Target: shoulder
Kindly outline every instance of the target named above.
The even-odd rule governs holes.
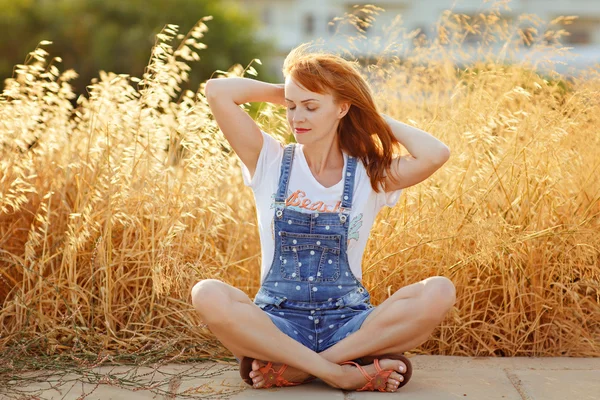
[[[263,162],[268,164],[274,161],[282,160],[281,159],[283,156],[284,151],[284,147],[283,143],[271,135],[261,131],[263,138],[263,144],[260,156]]]
[[[371,180],[366,169],[365,165],[361,160],[357,159],[356,179],[355,188],[362,191],[368,192],[369,198],[375,200],[375,205],[377,210],[384,206],[393,207],[399,199],[402,189],[386,191],[383,184],[378,185],[378,191],[374,190],[371,184]]]
[[[242,162],[242,170],[245,184],[255,189],[260,186],[262,182],[269,179],[273,175],[279,173],[279,165],[283,156],[284,148],[281,142],[272,136],[261,130],[261,133],[263,137],[263,142],[255,170],[251,172]]]

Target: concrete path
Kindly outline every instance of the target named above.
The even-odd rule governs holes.
[[[253,389],[240,380],[237,365],[216,363],[205,363],[163,366],[159,369],[131,367],[104,367],[92,369],[84,374],[36,374],[38,383],[14,380],[10,392],[0,393],[0,399],[24,398],[47,399],[77,399],[86,394],[85,399],[123,399],[127,400],[203,398],[241,400],[249,399],[286,400],[304,399],[359,400],[392,398],[418,400],[477,399],[490,400],[600,400],[600,358],[479,358],[436,356],[416,356],[411,358],[414,369],[412,380],[396,393],[346,392],[334,389],[319,381],[296,387],[269,389]],[[140,388],[140,380],[146,382],[146,388]]]

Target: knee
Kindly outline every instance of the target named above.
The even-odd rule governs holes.
[[[223,304],[226,300],[226,294],[224,288],[224,283],[215,279],[204,279],[195,284],[191,291],[192,303],[197,312],[206,318],[219,313],[219,305]]]
[[[425,288],[424,293],[426,301],[426,306],[428,310],[428,314],[437,316],[441,319],[443,319],[446,313],[452,308],[456,301],[456,290],[454,285],[450,279],[440,276],[436,276],[425,280]]]

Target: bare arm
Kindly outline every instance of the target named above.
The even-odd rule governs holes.
[[[424,180],[430,176],[448,160],[450,155],[450,150],[446,145],[433,136],[426,132],[396,120],[386,115],[382,114],[382,116],[389,125],[398,141],[409,151],[410,155],[394,158],[392,163],[390,173],[399,181],[395,183],[389,178],[386,181],[386,191],[392,191],[412,186]]]
[[[244,164],[249,170],[252,177],[254,174],[259,156],[263,143],[262,135],[258,126],[255,122],[239,105],[250,102],[268,102],[285,105],[284,84],[271,84],[247,78],[223,78],[208,80],[204,90],[210,108],[219,127],[234,150]]]

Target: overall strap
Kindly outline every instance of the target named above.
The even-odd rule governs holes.
[[[286,196],[288,188],[289,181],[291,169],[293,161],[295,148],[295,144],[291,143],[284,148],[284,153],[281,165],[280,176],[278,185],[278,189],[275,200],[275,204],[276,208],[285,207]]]
[[[344,189],[342,197],[342,204],[341,209],[342,213],[350,213],[352,207],[355,178],[357,165],[357,161],[355,157],[348,155],[346,170],[344,172]]]

